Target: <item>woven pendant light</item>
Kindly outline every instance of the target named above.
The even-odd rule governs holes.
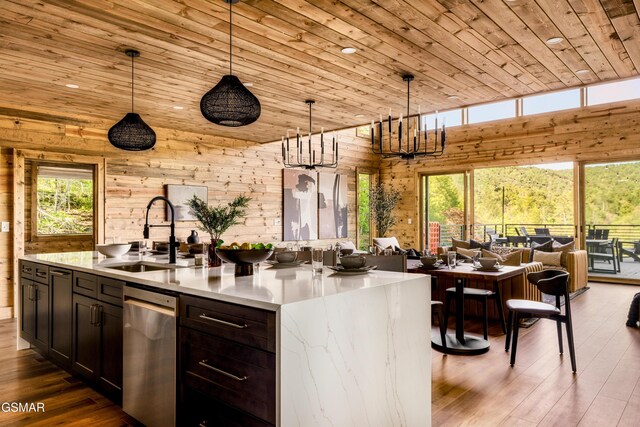
[[[134,58],[140,55],[138,51],[134,50],[126,50],[125,52],[132,60],[132,81],[131,85],[132,91],[132,103],[131,112],[109,129],[108,138],[111,144],[117,148],[129,151],[141,151],[150,149],[155,145],[156,139],[156,135],[152,128],[145,123],[138,114],[134,113]]]
[[[201,114],[209,121],[215,124],[230,127],[244,126],[255,122],[259,117],[261,113],[261,108],[259,100],[243,85],[237,77],[232,74],[232,5],[240,0],[223,0],[229,4],[230,26],[230,62],[229,75],[223,76],[219,83],[203,96],[200,103]]]

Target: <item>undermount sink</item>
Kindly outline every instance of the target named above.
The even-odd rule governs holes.
[[[137,273],[153,271],[170,270],[181,268],[185,268],[183,266],[164,264],[157,264],[145,262],[134,262],[136,263],[123,264],[111,266],[103,266],[106,268],[114,269],[133,273]]]

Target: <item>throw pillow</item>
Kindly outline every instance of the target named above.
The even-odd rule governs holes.
[[[564,245],[561,244],[555,241],[553,243],[553,249],[552,247],[553,252],[560,252],[562,253],[561,260],[561,265],[564,267],[568,266],[567,265],[567,257],[569,252],[573,252],[575,249],[575,242],[570,242]]]
[[[451,250],[455,251],[457,248],[470,249],[470,242],[464,240],[460,240],[452,237],[451,239],[452,241]]]
[[[457,249],[456,247],[456,252],[461,255],[464,255],[465,257],[472,258],[477,254],[480,253],[480,250],[476,250],[466,249],[458,247]]]
[[[502,263],[503,259],[503,257],[499,254],[489,251],[485,249],[482,249],[481,252],[481,256],[483,257],[490,258],[494,258],[498,259],[498,261]]]
[[[341,247],[341,249],[349,249],[356,250],[356,248],[355,244],[351,241],[342,241],[344,242],[339,242]]]
[[[561,267],[561,258],[562,252],[545,252],[537,250],[534,250],[533,253],[534,254],[533,259],[534,262],[541,262],[545,265],[552,266],[556,266]]]
[[[553,252],[553,242],[554,241],[550,240],[546,242],[541,244],[534,242],[532,242],[530,248],[531,248],[531,252],[529,262],[533,262],[534,260],[534,254],[536,251],[549,252]]]
[[[516,250],[508,254],[502,256],[503,258],[503,264],[509,266],[519,266],[521,265],[522,257],[522,250]]]
[[[469,243],[469,248],[472,249],[480,249],[491,250],[491,242],[482,242],[471,239]]]

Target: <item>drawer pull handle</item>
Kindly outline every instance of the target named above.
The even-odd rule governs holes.
[[[69,272],[58,271],[56,270],[52,270],[49,272],[53,275],[60,276],[65,276],[69,275]]]
[[[27,273],[31,273],[32,272],[32,268],[28,267],[23,267],[23,272]]]
[[[203,319],[211,321],[229,326],[240,329],[248,328],[247,324],[240,325],[235,323],[225,321],[207,316],[206,314],[201,314],[199,317]]]
[[[36,276],[41,277],[46,277],[46,272],[36,272]],[[52,274],[54,273],[53,271]]]
[[[214,367],[208,364],[206,359],[199,362],[199,365],[204,367],[213,371],[221,374],[238,381],[244,381],[249,378],[248,377],[248,376],[239,377],[235,375],[231,374],[227,372]]]

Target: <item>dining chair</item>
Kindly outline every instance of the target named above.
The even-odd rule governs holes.
[[[550,232],[549,228],[534,228],[535,233],[536,235],[545,236],[550,236]]]
[[[565,323],[570,355],[572,371],[577,372],[576,363],[569,291],[569,273],[559,270],[542,270],[544,271],[529,273],[527,277],[528,281],[537,287],[541,292],[555,297],[555,304],[529,300],[517,299],[509,299],[506,303],[508,309],[507,330],[505,344],[505,351],[508,351],[511,344],[510,366],[515,365],[520,319],[527,318],[546,318],[556,322],[558,338],[559,352],[563,355],[562,323]],[[564,314],[562,309],[564,304]]]

